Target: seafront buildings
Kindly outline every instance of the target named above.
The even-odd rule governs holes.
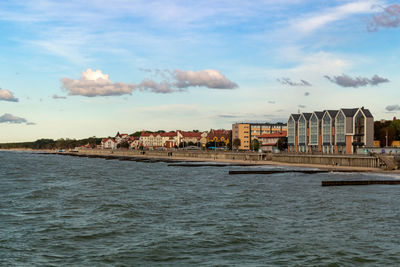
[[[259,123],[244,122],[240,123],[236,123],[232,125],[232,140],[239,139],[241,144],[236,149],[243,150],[251,150],[251,141],[260,139],[258,138],[263,135],[263,138],[269,138],[266,134],[278,134],[286,133],[281,136],[286,137],[287,125],[284,123]],[[270,138],[274,138],[272,135]]]
[[[115,149],[125,145],[125,148],[136,149],[142,148],[149,149],[156,149],[163,148],[168,149],[183,146],[191,146],[206,147],[207,143],[211,144],[212,146],[227,147],[231,141],[231,130],[216,129],[211,129],[209,132],[205,131],[204,132],[192,131],[181,131],[181,130],[166,132],[161,131],[159,132],[150,132],[142,131],[139,136],[134,137],[127,134],[121,134],[118,132],[115,137],[103,138],[101,142],[101,149]]]
[[[294,153],[314,153],[337,154],[351,154],[355,153],[356,149],[360,147],[373,147],[374,143],[374,118],[369,110],[363,107],[359,108],[344,108],[337,110],[316,111],[311,113],[290,114],[288,121],[288,130],[287,134],[288,142],[288,151]]]

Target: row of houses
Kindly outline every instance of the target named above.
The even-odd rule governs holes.
[[[129,146],[130,149],[138,149],[142,147],[148,149],[166,148],[168,149],[181,146],[183,144],[187,146],[189,144],[193,144],[198,146],[205,147],[208,142],[213,142],[219,146],[222,144],[227,147],[231,140],[231,131],[222,129],[216,130],[212,129],[208,132],[204,132],[182,131],[181,130],[166,132],[159,132],[155,133],[143,131],[140,136],[134,137],[124,134],[117,133],[115,137],[111,138],[111,137],[102,139],[101,148],[106,149],[114,149],[120,146]]]
[[[359,108],[342,108],[338,110],[333,110],[315,111],[311,113],[305,113],[291,114],[288,120],[288,131],[287,135],[288,141],[288,151],[295,153],[309,153],[344,154],[351,154],[355,153],[356,149],[360,147],[373,147],[374,143],[374,118],[369,110],[363,107]]]

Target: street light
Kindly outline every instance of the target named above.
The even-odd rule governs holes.
[[[385,135],[386,139],[386,147],[388,147],[388,129],[386,129],[386,137]]]

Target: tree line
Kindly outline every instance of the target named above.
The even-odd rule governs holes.
[[[54,139],[39,139],[33,142],[26,142],[8,143],[4,143],[0,144],[0,149],[71,149],[85,145],[89,144],[93,148],[100,144],[102,139],[95,137],[89,137],[91,138],[79,139],[68,139],[70,138],[53,140]]]

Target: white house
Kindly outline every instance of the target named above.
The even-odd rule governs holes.
[[[117,147],[117,143],[115,139],[113,138],[105,138],[103,139],[102,139],[101,143],[102,149],[116,149]]]

